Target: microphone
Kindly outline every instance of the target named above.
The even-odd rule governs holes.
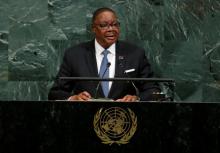
[[[111,64],[112,63],[108,62],[105,70],[102,76],[101,77],[102,80],[106,72],[109,68],[111,65]],[[95,99],[97,99],[97,95],[99,87],[100,87],[101,81],[99,81],[96,88],[95,93]]]
[[[137,98],[138,97],[139,99],[140,94],[139,90],[136,86],[132,80],[130,80],[131,83],[135,90]],[[124,73],[127,77],[129,77],[128,73],[134,71],[136,69],[133,69],[129,70],[125,70]]]

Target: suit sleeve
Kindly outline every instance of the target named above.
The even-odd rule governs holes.
[[[48,100],[63,100],[67,99],[73,94],[71,93],[74,87],[74,83],[72,81],[68,80],[62,80],[58,78],[63,77],[68,77],[72,76],[71,63],[71,56],[69,55],[70,51],[71,50],[67,50],[65,53],[62,64],[61,63],[60,69],[57,75],[53,85],[49,92],[48,96]]]
[[[138,84],[140,92],[140,100],[143,101],[152,101],[154,100],[153,93],[155,92],[159,92],[161,91],[159,86],[158,84],[153,82],[149,82],[143,81],[144,82],[139,82]],[[154,77],[154,74],[151,68],[151,66],[145,54],[145,51],[143,50],[142,49],[141,54],[139,57],[140,59],[139,68],[139,72],[138,77],[143,78],[150,78]]]

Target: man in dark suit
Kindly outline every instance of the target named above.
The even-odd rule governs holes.
[[[153,74],[145,54],[144,50],[136,46],[126,42],[118,40],[120,31],[120,26],[115,12],[109,8],[100,8],[94,12],[92,22],[92,30],[95,35],[95,39],[89,42],[82,43],[76,46],[70,48],[65,51],[63,62],[58,73],[57,77],[98,77],[103,78],[107,77],[111,78],[116,77],[129,77],[148,78],[153,76]],[[140,100],[151,100],[151,96],[153,92],[159,92],[160,90],[158,86],[154,83],[140,82],[133,83],[135,82],[108,82],[104,86],[104,82],[81,81],[67,80],[62,80],[56,79],[50,91],[48,97],[49,100],[61,100],[65,99],[71,101],[90,101],[90,99],[103,97],[112,99],[116,101],[121,101],[128,102]],[[105,68],[102,68],[105,61]],[[137,93],[136,86],[140,94]],[[107,54],[104,55],[104,50]],[[102,76],[98,74],[103,73]],[[104,72],[100,72],[104,70]]]

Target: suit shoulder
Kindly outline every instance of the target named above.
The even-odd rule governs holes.
[[[141,53],[145,52],[143,48],[133,43],[126,41],[118,41],[118,45],[120,49],[132,52],[132,51],[135,52],[141,52],[139,53],[143,52]]]
[[[92,46],[92,43],[90,42],[84,42],[80,43],[76,45],[70,47],[65,50],[65,54],[74,54],[86,52],[88,49],[89,48],[93,47]]]
[[[124,41],[121,40],[117,42],[122,46],[125,46],[133,48],[144,49],[139,46],[135,44],[128,41]]]

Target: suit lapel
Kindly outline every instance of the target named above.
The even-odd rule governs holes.
[[[115,62],[115,78],[124,77],[124,72],[126,64],[126,55],[124,51],[122,46],[121,46],[120,42],[117,42],[116,45],[116,55],[115,59],[116,57]],[[119,89],[119,83],[118,85],[117,81],[116,81],[112,83],[112,86],[109,93],[109,97],[114,97],[114,94],[117,89]]]
[[[89,68],[90,77],[97,77],[97,78],[99,77],[98,73],[97,64],[95,52],[95,46],[94,41],[95,40],[91,41],[87,47],[87,49],[88,53],[86,55],[87,65]],[[104,97],[104,93],[103,93],[101,85],[99,85],[98,91],[97,95],[93,95],[99,97]],[[94,93],[97,92],[95,91],[99,82],[95,82],[94,85]]]
[[[120,77],[124,77],[124,71],[126,67],[126,58],[127,54],[126,53],[124,48],[123,50],[123,46],[119,43],[121,42],[117,42],[116,45],[115,70],[115,78]],[[95,52],[95,48],[94,41],[92,41],[88,44],[87,48],[88,54],[86,54],[87,65],[88,65],[91,78],[92,77],[99,77],[98,72],[96,59]],[[114,97],[114,93],[116,93],[117,89],[121,88],[119,83],[118,85],[117,81],[116,81],[112,83],[112,86],[110,90],[108,98],[109,97]],[[99,87],[98,93],[97,95],[101,97],[104,97],[104,93],[103,93],[101,85]],[[98,81],[96,84],[97,85]]]
[[[98,72],[96,59],[95,52],[94,41],[93,41],[89,42],[89,43],[87,47],[87,53],[86,55],[87,65],[89,69],[90,76],[93,77],[98,77]]]

